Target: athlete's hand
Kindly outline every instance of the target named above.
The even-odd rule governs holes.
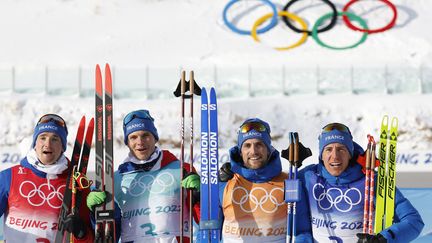
[[[200,176],[194,172],[191,172],[184,175],[184,178],[181,183],[181,186],[186,189],[191,189],[192,195],[192,204],[195,205],[195,204],[200,202]]]
[[[231,164],[228,162],[223,164],[219,171],[219,180],[222,182],[226,182],[231,179],[233,178],[234,174],[231,169]]]
[[[197,174],[193,172],[190,173],[185,175],[184,178],[181,183],[182,187],[186,189],[190,189],[198,191],[200,191],[200,176]]]
[[[106,199],[106,193],[102,191],[93,191],[89,193],[86,200],[87,207],[92,211],[94,211],[94,207],[97,206],[98,206],[104,203]]]
[[[75,238],[81,239],[85,236],[86,232],[86,228],[84,223],[78,215],[68,215],[65,220],[64,225],[65,230],[73,234]]]
[[[357,233],[358,241],[358,243],[387,243],[387,241],[381,234],[373,235],[362,233]]]

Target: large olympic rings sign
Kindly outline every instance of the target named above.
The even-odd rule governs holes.
[[[173,175],[167,172],[163,172],[155,177],[153,175],[145,174],[139,178],[135,178],[131,181],[127,190],[130,195],[134,197],[138,197],[146,192],[149,192],[153,194],[161,194],[167,191],[175,182]]]
[[[275,213],[279,206],[286,204],[285,203],[283,197],[283,193],[284,193],[282,188],[274,188],[269,192],[261,187],[254,187],[250,192],[242,187],[239,186],[234,188],[231,195],[233,204],[239,205],[242,211],[246,213],[252,213],[259,209],[266,213]],[[256,193],[260,191],[262,193]]]
[[[359,16],[349,11],[349,8],[360,0],[351,0],[347,2],[341,11],[338,11],[333,3],[328,0],[323,0],[321,1],[331,9],[331,12],[325,14],[318,19],[314,24],[310,31],[305,21],[298,16],[288,11],[291,6],[300,0],[290,0],[284,7],[282,11],[278,11],[275,5],[269,0],[260,0],[271,8],[271,12],[257,19],[250,31],[238,28],[233,23],[228,20],[228,10],[236,3],[241,1],[239,0],[231,0],[225,7],[223,11],[223,19],[225,24],[234,32],[243,35],[251,35],[255,41],[260,42],[258,35],[266,32],[274,27],[278,24],[278,17],[282,17],[283,22],[293,31],[302,34],[299,40],[292,45],[280,47],[273,47],[278,50],[288,50],[299,46],[305,42],[308,36],[310,36],[320,45],[327,48],[335,50],[342,50],[356,47],[364,42],[369,34],[383,32],[390,29],[395,25],[397,17],[397,10],[394,4],[387,0],[378,0],[386,5],[391,9],[393,16],[389,23],[382,27],[370,30],[365,20]],[[332,29],[335,25],[338,17],[342,17],[343,21],[347,27],[355,31],[363,33],[358,41],[351,45],[339,47],[332,46],[325,43],[318,37],[318,34]],[[269,18],[268,24],[260,28],[261,25]],[[322,24],[329,19],[331,20],[324,27]],[[297,22],[301,28],[296,27],[292,22]],[[353,21],[358,23],[361,27],[354,25]]]
[[[328,188],[326,189],[321,183],[317,183],[313,186],[312,193],[313,197],[317,202],[319,207],[323,210],[328,210],[334,207],[336,209],[341,212],[349,212],[354,206],[359,204],[362,200],[362,196],[360,190],[356,188],[350,188],[344,191],[342,189],[334,187]]]
[[[42,206],[45,202],[52,208],[56,209],[60,208],[63,200],[63,193],[65,185],[60,186],[56,189],[53,185],[46,183],[36,186],[36,184],[31,181],[23,181],[19,187],[19,192],[22,197],[26,198],[29,204],[36,207]]]

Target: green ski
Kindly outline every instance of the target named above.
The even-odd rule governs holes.
[[[389,139],[390,141],[389,154],[388,165],[387,182],[386,205],[385,224],[385,228],[389,227],[393,224],[394,208],[395,201],[396,179],[396,149],[398,133],[398,118],[393,118],[391,123]]]
[[[392,225],[394,212],[394,201],[396,181],[396,147],[398,132],[398,120],[396,117],[392,118],[391,126],[389,132],[389,118],[386,114],[382,120],[381,126],[379,155],[380,165],[378,171],[378,176],[376,194],[374,232],[376,234],[380,233],[384,229]],[[391,142],[388,142],[389,138]]]

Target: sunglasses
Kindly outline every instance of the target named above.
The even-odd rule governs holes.
[[[265,125],[261,123],[257,122],[249,122],[251,123],[246,123],[242,125],[239,129],[239,132],[242,133],[246,133],[252,130],[257,130],[255,131],[262,132],[267,131],[267,129]]]
[[[351,133],[349,129],[346,125],[339,123],[330,123],[322,128],[322,133],[331,132],[333,130],[337,130],[341,132],[345,132],[351,134]]]
[[[53,122],[59,126],[63,127],[66,131],[67,133],[67,128],[66,123],[63,118],[55,114],[46,114],[41,117],[37,123],[37,125],[41,124],[50,123],[48,122]]]
[[[80,172],[76,171],[75,172],[73,176],[73,177],[77,184],[78,189],[80,190],[88,188],[92,185],[93,181],[89,180],[86,176],[86,175]]]
[[[154,121],[154,120],[151,116],[147,110],[137,110],[132,112],[127,115],[126,116],[123,120],[123,126],[125,126],[129,123],[134,119],[137,118],[144,119],[148,119],[152,121]]]

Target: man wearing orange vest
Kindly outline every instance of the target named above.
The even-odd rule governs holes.
[[[271,145],[270,128],[268,123],[258,118],[252,118],[246,120],[240,127],[238,133],[238,144],[230,149],[230,162],[223,165],[220,172],[220,177],[221,181],[219,190],[221,203],[221,208],[224,219],[221,230],[224,243],[235,242],[285,242],[286,238],[286,222],[287,208],[284,199],[284,180],[287,179],[287,174],[282,172],[281,162],[279,152]]]

